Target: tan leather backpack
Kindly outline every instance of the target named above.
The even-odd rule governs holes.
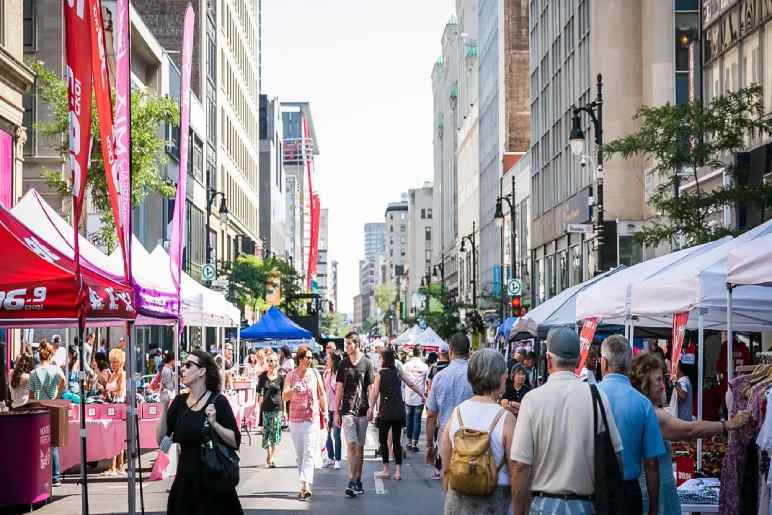
[[[498,472],[503,463],[497,466],[491,445],[491,436],[499,420],[506,411],[501,408],[493,420],[487,432],[470,429],[464,427],[458,406],[455,411],[459,427],[453,436],[453,450],[448,470],[449,484],[454,491],[467,495],[480,496],[490,495],[496,489]]]

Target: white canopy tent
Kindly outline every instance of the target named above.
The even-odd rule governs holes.
[[[760,331],[772,328],[772,290],[761,286],[744,286],[733,297],[731,287],[727,287],[728,256],[733,250],[757,244],[757,240],[772,233],[772,220],[754,228],[735,238],[680,263],[646,281],[633,285],[630,304],[632,314],[639,317],[644,325],[672,326],[673,314],[686,312],[690,313],[687,326],[698,330],[698,352],[697,419],[702,420],[703,379],[704,371],[704,329],[727,329],[728,378],[732,378],[733,332],[735,327],[750,331]],[[701,463],[702,453],[702,441],[698,439],[697,452],[698,468]]]
[[[727,283],[734,285],[772,285],[772,233],[744,244],[738,245],[729,252],[727,260]]]
[[[631,314],[631,292],[633,285],[646,281],[668,269],[730,240],[730,236],[721,240],[685,249],[643,262],[627,268],[590,285],[579,292],[576,301],[576,317],[578,321],[590,318],[598,318],[603,324],[614,325],[625,325],[628,339],[632,342],[634,331],[634,324]]]
[[[416,346],[420,346],[424,349],[438,352],[440,348],[445,342],[431,327],[428,327],[421,332],[419,327],[420,334],[403,343],[404,348],[412,348]]]
[[[510,331],[510,336],[524,332],[541,337],[545,337],[550,328],[562,326],[576,327],[577,315],[577,296],[585,289],[624,269],[624,265],[590,279],[567,289],[555,296],[540,304],[518,319]]]
[[[411,342],[424,331],[417,325],[415,325],[406,330],[391,342],[395,345],[399,345]]]

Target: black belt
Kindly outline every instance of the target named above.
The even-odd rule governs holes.
[[[531,492],[533,497],[540,497],[561,499],[566,501],[575,500],[592,502],[595,498],[591,495],[564,494],[556,494],[538,491]]]

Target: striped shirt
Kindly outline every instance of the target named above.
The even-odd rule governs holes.
[[[30,396],[35,399],[40,400],[49,400],[56,399],[60,378],[64,379],[64,375],[60,367],[52,363],[47,365],[42,365],[34,369],[30,374],[29,384]]]

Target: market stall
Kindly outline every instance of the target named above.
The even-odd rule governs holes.
[[[402,349],[409,352],[416,346],[420,346],[424,352],[439,352],[441,344],[445,341],[430,327],[428,327],[410,341],[400,346]]]

